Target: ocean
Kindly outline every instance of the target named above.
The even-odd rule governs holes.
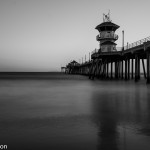
[[[7,149],[12,150],[93,150],[146,150],[150,149],[150,86],[145,83],[147,82],[143,79],[136,83],[132,80],[128,81],[120,80],[89,80],[87,76],[73,75],[69,75],[61,73],[10,73],[6,74],[1,74],[0,79],[0,145],[7,145]]]

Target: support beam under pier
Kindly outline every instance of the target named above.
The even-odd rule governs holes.
[[[125,80],[127,80],[127,57],[125,60]]]
[[[145,68],[144,59],[142,59],[143,69],[145,80],[147,77],[146,76],[146,72]]]
[[[150,52],[148,50],[147,53],[147,83],[150,83]]]
[[[113,77],[113,63],[111,59],[111,80]]]
[[[139,65],[138,67],[139,63],[138,61],[139,61],[138,55],[136,53],[135,58],[135,81],[138,81],[139,77],[138,72],[139,74]]]
[[[124,69],[124,61],[122,59],[122,67],[121,71],[122,79],[125,77],[123,77]]]
[[[130,59],[128,59],[128,79],[130,79]]]
[[[132,62],[131,66],[132,64],[132,68],[130,69],[132,69],[132,73],[131,77],[133,80],[133,74],[134,64],[134,60],[133,58],[131,64]]]

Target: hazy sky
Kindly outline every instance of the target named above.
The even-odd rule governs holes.
[[[149,10],[150,1],[146,0],[139,1],[137,0],[0,0],[0,71],[59,71],[61,66],[65,66],[69,61],[74,59],[78,61],[87,55],[88,60],[88,54],[96,48],[99,48],[99,44],[96,40],[96,36],[99,32],[94,28],[103,21],[102,15],[110,9],[112,21],[121,27],[116,32],[119,36],[119,40],[116,42],[118,47],[122,47],[122,29],[125,33],[125,43],[131,43],[146,37],[150,36],[150,8]]]

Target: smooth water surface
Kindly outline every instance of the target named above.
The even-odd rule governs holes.
[[[110,81],[90,80],[86,77],[77,75],[52,74],[47,77],[35,78],[22,78],[0,79],[0,144],[8,144],[8,149],[25,150],[35,149],[40,150],[146,150],[150,149],[150,87],[143,81],[136,83],[133,81]]]

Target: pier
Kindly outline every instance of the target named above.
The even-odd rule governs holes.
[[[94,79],[95,77],[101,79],[110,79],[135,80],[135,82],[139,81],[141,77],[141,72],[142,72],[147,83],[150,83],[150,37],[148,37],[130,44],[125,45],[124,47],[124,30],[123,33],[123,45],[120,49],[115,46],[118,45],[114,42],[118,39],[118,35],[115,34],[115,32],[119,27],[119,26],[113,23],[110,19],[110,15],[108,12],[108,15],[104,15],[103,18],[103,23],[99,24],[95,29],[99,30],[99,35],[96,36],[96,40],[99,42],[100,48],[93,51],[92,51],[90,56],[91,58],[92,59],[81,64],[75,61],[70,62],[66,67],[66,71],[64,72],[71,74],[79,74],[89,76],[89,79]]]

